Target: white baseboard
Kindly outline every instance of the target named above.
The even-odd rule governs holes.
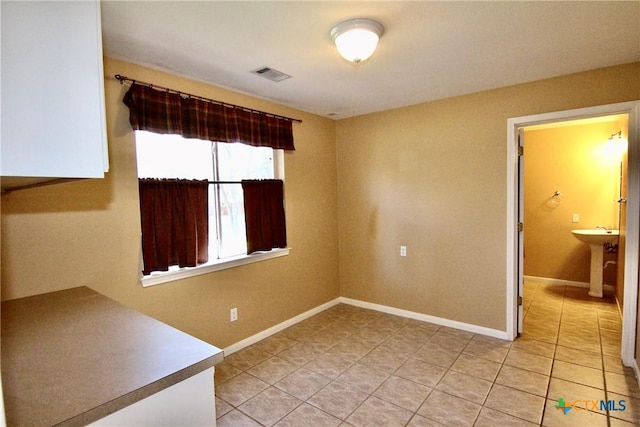
[[[496,338],[508,340],[506,331],[502,331],[475,325],[419,313],[377,304],[341,297],[339,297],[340,302],[347,304],[391,314],[422,321],[428,322],[442,326],[445,326],[466,331]]]
[[[542,277],[530,276],[524,276],[524,279],[530,280],[552,285],[569,286],[584,288],[589,288],[590,286],[589,282],[584,282],[572,281],[560,279]],[[603,290],[610,291],[614,291],[614,287],[612,285],[604,284],[603,286]]]
[[[285,321],[281,323],[231,345],[223,349],[224,355],[228,356],[256,343],[289,327],[336,305],[342,303],[408,318],[423,321],[492,337],[501,339],[508,340],[506,331],[502,331],[447,319],[410,311],[343,297],[340,297],[335,299]]]
[[[274,326],[267,329],[231,345],[223,349],[224,356],[227,356],[256,343],[289,327],[319,313],[340,303],[340,298],[335,299],[314,308]]]

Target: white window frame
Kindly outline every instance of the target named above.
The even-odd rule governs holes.
[[[203,264],[193,267],[185,267],[171,266],[168,271],[156,271],[146,276],[142,274],[142,252],[140,252],[140,282],[143,287],[148,287],[209,273],[276,258],[288,256],[290,252],[290,247],[284,248],[275,248],[270,251],[258,252],[219,259],[215,259]],[[284,180],[284,150],[280,149],[273,149],[274,165],[274,178]]]

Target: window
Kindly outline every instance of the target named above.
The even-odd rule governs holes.
[[[245,179],[267,179],[282,178],[282,150],[277,150],[267,147],[255,147],[238,143],[219,143],[194,139],[186,139],[178,135],[157,134],[145,131],[136,131],[136,143],[138,178],[163,178],[207,180],[213,182],[209,186],[209,261],[204,267],[216,266],[226,268],[225,261],[233,261],[227,266],[234,266],[240,258],[261,258],[253,255],[247,256],[247,248],[245,224],[243,191],[240,182]],[[157,277],[166,276],[168,272],[154,272],[143,278],[143,285],[150,276],[155,278],[154,283],[167,281]],[[203,266],[183,270],[174,265],[169,271],[169,276],[178,271],[199,269]]]

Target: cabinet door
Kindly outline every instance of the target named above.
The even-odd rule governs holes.
[[[2,122],[1,159],[0,176],[70,178],[103,177],[108,167],[104,105],[104,87],[101,38],[100,5],[97,1],[74,1],[10,2],[2,1],[1,6]]]

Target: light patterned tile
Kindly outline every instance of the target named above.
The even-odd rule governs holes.
[[[322,388],[328,384],[331,380],[327,377],[307,369],[301,368],[292,373],[276,383],[276,387],[302,400],[306,400]]]
[[[250,346],[230,355],[226,357],[224,361],[242,370],[247,370],[267,359],[272,356],[270,354],[265,352],[254,346]]]
[[[438,331],[439,327],[435,327],[433,324],[432,327],[424,326],[427,325],[432,325],[420,322],[420,324],[410,323],[406,325],[395,334],[391,339],[398,337],[408,339],[415,341],[424,343],[432,336]]]
[[[488,345],[481,342],[471,340],[464,350],[463,353],[481,358],[487,360],[495,362],[502,363],[506,357],[509,350],[509,348],[504,346],[498,345]]]
[[[443,332],[448,334],[466,338],[472,338],[474,334],[474,333],[460,329],[452,328],[453,327],[442,326],[439,330],[439,332]]]
[[[429,322],[417,320],[409,319],[405,328],[416,328],[428,333],[430,336],[434,334],[443,327]]]
[[[510,348],[514,342],[510,341],[501,339],[484,335],[476,334],[472,337],[472,341],[482,344],[490,346],[500,346]]]
[[[274,384],[295,370],[297,366],[281,358],[274,356],[262,362],[248,370],[247,372],[256,377],[270,384]]]
[[[402,365],[408,358],[408,356],[393,352],[386,348],[378,347],[362,358],[358,363],[366,365],[377,370],[392,373]]]
[[[394,353],[409,357],[419,350],[426,342],[428,338],[418,337],[419,336],[414,337],[408,334],[404,334],[400,331],[379,345],[378,349],[385,349]],[[415,335],[421,335],[420,332],[416,332]]]
[[[355,363],[352,360],[339,354],[325,353],[303,366],[304,367],[327,377],[334,379]]]
[[[334,354],[354,362],[362,358],[363,357],[378,345],[363,341],[360,338],[352,338],[343,340],[325,352],[328,354]]]
[[[610,426],[613,427],[637,427],[638,423],[631,422],[625,421],[621,419],[610,417]]]
[[[436,333],[429,339],[429,343],[433,344],[450,351],[458,352],[462,351],[469,341],[470,341],[471,337],[465,336],[453,335],[446,332],[446,331],[441,330]]]
[[[296,324],[287,328],[281,332],[282,335],[290,339],[297,341],[315,332],[317,330],[312,325],[308,325],[302,322],[297,324]]]
[[[598,369],[602,369],[602,357],[600,353],[595,353],[579,349],[557,345],[555,359],[589,367]]]
[[[490,381],[494,381],[500,369],[501,365],[500,363],[494,362],[465,354],[461,354],[450,369],[470,376]]]
[[[554,358],[555,348],[555,343],[549,343],[536,340],[528,339],[520,337],[513,342],[512,349],[521,350],[531,354],[550,358]]]
[[[371,393],[379,387],[391,374],[357,363],[356,363],[339,376],[336,380],[353,386],[367,393]]]
[[[503,366],[495,382],[502,385],[537,395],[542,397],[546,397],[548,382],[549,384],[549,376],[509,366]]]
[[[485,404],[485,406],[533,423],[540,423],[544,408],[545,398],[524,392],[500,385],[495,384],[491,390]]]
[[[572,401],[581,399],[593,401],[599,401],[605,398],[604,390],[587,386],[556,378],[551,378],[547,398],[556,401],[562,398],[567,401]]]
[[[591,427],[607,427],[607,419],[606,415],[601,414],[578,408],[572,408],[565,413],[561,408],[557,408],[558,402],[551,400],[547,400],[546,403],[542,425],[548,427],[573,427],[571,426],[582,427],[588,426]]]
[[[417,413],[422,416],[447,426],[471,426],[475,421],[482,406],[454,396],[434,390],[429,396],[420,408]]]
[[[415,359],[408,359],[394,374],[394,375],[413,381],[429,387],[433,387],[437,384],[447,371],[447,368],[431,364],[421,360]]]
[[[604,389],[602,370],[591,368],[562,361],[556,360],[553,367],[552,372],[553,377],[562,379],[597,388]]]
[[[632,375],[625,375],[612,372],[605,372],[605,376],[607,388],[608,391],[619,394],[640,399],[640,390],[637,379]]]
[[[609,392],[607,396],[609,400],[615,402],[615,406],[616,410],[610,410],[611,426],[615,425],[613,420],[622,420],[633,424],[637,426],[640,425],[640,399],[633,398],[628,396],[617,394],[618,393]]]
[[[234,409],[233,406],[232,406],[223,400],[216,396],[215,399],[216,417],[219,418]]]
[[[276,334],[266,338],[255,344],[254,347],[264,352],[275,355],[289,348],[298,343],[297,341],[291,339],[280,333],[281,334]]]
[[[404,427],[413,415],[411,411],[399,407],[371,395],[346,421],[356,427],[369,427],[375,425],[389,427]]]
[[[604,355],[603,356],[605,371],[610,372],[614,372],[620,374],[629,375],[633,375],[633,369],[629,367],[625,367],[622,363],[622,359],[618,356],[614,356]]]
[[[512,348],[509,352],[504,362],[505,365],[517,367],[541,374],[550,375],[553,359],[548,357],[541,356],[521,350],[517,348]]]
[[[279,353],[278,356],[291,362],[299,366],[302,366],[308,363],[318,357],[323,353],[322,349],[317,347],[312,344],[306,343],[299,343]]]
[[[345,337],[340,334],[336,333],[333,329],[325,329],[299,339],[300,342],[306,344],[310,344],[314,346],[317,350],[325,351],[330,348],[334,346],[341,341]]]
[[[236,409],[226,414],[217,420],[216,427],[263,427],[262,425]]]
[[[414,412],[419,408],[432,390],[432,389],[412,381],[395,376],[390,376],[374,393],[374,395],[388,402]]]
[[[601,329],[605,329],[619,333],[621,333],[621,322],[612,320],[604,319],[599,319],[599,325]]]
[[[483,380],[450,370],[445,375],[436,387],[436,390],[450,394],[478,404],[482,404],[487,396],[492,385],[490,381]]]
[[[621,322],[620,316],[618,312],[616,310],[613,310],[609,311],[598,311],[598,319],[601,320],[605,320],[613,322]]]
[[[218,425],[255,425],[261,415],[264,426],[276,422],[281,426],[339,426],[383,425],[370,419],[391,416],[385,423],[393,425],[395,418],[389,414],[408,412],[410,417],[400,417],[397,425],[420,426],[456,425],[529,425],[540,422],[546,402],[544,390],[554,354],[556,359],[548,391],[549,402],[559,398],[601,400],[605,394],[597,379],[604,359],[608,385],[627,394],[634,394],[633,383],[630,390],[623,373],[633,373],[621,365],[619,357],[606,354],[619,352],[619,324],[616,320],[617,313],[613,304],[581,297],[578,292],[566,287],[535,285],[533,294],[524,294],[530,306],[525,321],[530,330],[512,343],[463,331],[349,306],[327,310],[229,357],[216,368],[216,400]],[[287,410],[286,404],[278,409],[269,404],[257,405],[258,396],[272,394],[267,384],[254,376],[276,383],[276,391],[295,400],[293,396],[309,400],[278,418],[265,416],[263,412]],[[640,408],[612,413],[611,426],[633,425]],[[543,421],[544,425],[575,425],[552,406]],[[604,416],[596,412],[573,416],[576,425],[599,425]],[[616,396],[637,406],[640,399],[615,394],[610,387],[609,398]],[[257,407],[251,417],[231,407],[251,408],[250,402]],[[322,380],[306,384],[303,377]],[[292,371],[282,378],[279,368]],[[563,310],[563,293],[575,299],[565,301]],[[233,383],[240,386],[230,394]],[[600,355],[600,336],[604,355]]]
[[[216,385],[228,380],[229,379],[242,373],[244,371],[236,367],[229,363],[225,360],[224,362],[215,366],[215,373],[214,371],[215,379],[215,383]]]
[[[474,426],[475,427],[494,427],[498,426],[521,427],[529,427],[538,426],[538,424],[523,420],[493,409],[487,407],[483,407]]]
[[[298,407],[277,423],[274,425],[277,427],[336,427],[340,425],[341,420],[326,413],[310,405],[304,403]]]
[[[269,385],[263,381],[251,375],[244,373],[242,373],[215,387],[215,394],[225,401],[236,407],[259,393],[269,387]]]
[[[603,340],[601,344],[602,348],[602,352],[603,354],[613,356],[620,357],[621,353],[621,341],[613,341]]]
[[[266,426],[271,426],[299,406],[303,402],[274,387],[270,387],[238,407],[240,411]]]
[[[415,413],[413,417],[407,426],[408,427],[444,427],[444,424],[439,423],[435,421]]]
[[[334,381],[329,384],[323,389],[306,401],[308,403],[334,416],[343,420],[347,418],[352,412],[366,400],[369,395],[352,386]]]
[[[448,368],[452,365],[459,355],[460,353],[458,352],[447,350],[437,346],[428,343],[415,353],[413,357],[427,362],[436,365]]]
[[[565,334],[558,337],[558,343],[556,344],[577,349],[581,350],[580,349],[591,352],[600,352],[600,346],[599,342],[594,339],[590,338],[586,339],[579,336],[569,334]]]

